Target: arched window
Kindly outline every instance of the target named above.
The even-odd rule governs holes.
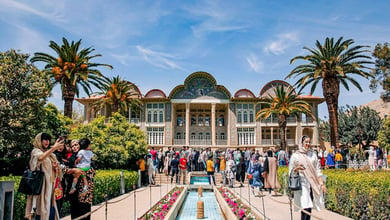
[[[220,115],[219,118],[219,126],[224,126],[224,115]]]
[[[248,113],[249,112],[245,111],[243,113],[243,121],[244,123],[248,123]]]
[[[199,115],[198,118],[198,126],[203,126],[203,115]]]
[[[196,115],[192,115],[191,118],[191,125],[196,125]]]
[[[177,118],[177,126],[183,126],[183,120],[182,115],[178,115]]]
[[[237,123],[242,123],[242,112],[240,111],[238,111],[237,116]]]
[[[199,140],[203,140],[204,136],[203,138],[203,133],[201,132],[198,133],[198,138]]]
[[[153,122],[157,122],[158,120],[158,113],[159,112],[155,111],[153,113]]]
[[[164,116],[163,111],[160,111],[159,114],[159,121],[160,123],[164,122]]]
[[[152,111],[148,111],[147,116],[147,122],[150,123],[152,122]]]
[[[250,111],[249,116],[249,122],[253,123],[254,121],[254,112],[252,111]]]
[[[181,132],[177,132],[176,137],[176,139],[182,139]]]
[[[205,126],[210,126],[210,117],[211,116],[207,115],[205,117]]]

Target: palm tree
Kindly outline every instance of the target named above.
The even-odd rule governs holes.
[[[56,56],[54,56],[44,53],[39,52],[34,54],[34,55],[30,62],[36,62],[40,61],[46,63],[44,70],[48,73],[52,80],[53,86],[57,84],[61,84],[62,96],[64,103],[64,115],[68,117],[72,118],[73,102],[75,95],[79,96],[79,86],[81,86],[88,96],[92,90],[91,85],[97,86],[102,75],[100,71],[94,68],[100,66],[105,66],[112,69],[112,66],[107,64],[94,63],[90,62],[92,58],[103,56],[99,54],[90,55],[95,50],[91,47],[80,50],[81,39],[76,42],[72,41],[70,44],[66,38],[62,38],[63,45],[59,46],[56,42],[50,41],[49,47],[55,51]]]
[[[130,107],[134,108],[139,109],[140,105],[139,99],[140,95],[134,84],[129,82],[122,79],[118,76],[114,77],[111,79],[104,76],[102,79],[103,83],[98,88],[102,91],[95,93],[100,96],[101,94],[102,98],[94,104],[95,108],[101,108],[108,104],[111,105],[111,112],[118,112],[125,116],[126,116]]]
[[[294,115],[299,117],[299,113],[306,113],[315,118],[311,111],[310,105],[305,101],[299,98],[299,95],[295,93],[294,89],[291,86],[285,89],[284,85],[280,85],[275,87],[272,94],[270,94],[258,103],[262,104],[262,108],[256,114],[256,119],[261,118],[267,118],[273,115],[277,115],[278,119],[280,140],[280,146],[282,150],[287,150],[286,137],[287,117],[290,115]]]
[[[310,62],[307,64],[303,64],[296,67],[288,74],[286,78],[296,77],[300,77],[294,85],[301,90],[312,83],[310,94],[314,92],[319,82],[322,80],[322,84],[323,94],[328,108],[330,127],[330,138],[332,146],[337,146],[338,140],[338,101],[340,89],[340,84],[344,86],[346,90],[349,90],[348,82],[351,83],[361,91],[363,91],[359,83],[350,76],[353,75],[357,75],[366,78],[372,77],[369,72],[370,68],[364,65],[373,63],[370,56],[363,54],[370,51],[366,49],[369,46],[357,46],[349,47],[355,42],[351,39],[343,41],[341,36],[335,43],[333,38],[326,38],[323,46],[317,39],[316,44],[316,48],[311,49],[306,47],[303,48],[309,51],[310,54],[305,56],[297,56],[290,60],[290,64],[298,60],[304,60]]]

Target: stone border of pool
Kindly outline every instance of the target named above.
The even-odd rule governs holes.
[[[218,189],[217,186],[213,186],[213,189],[220,207],[224,216],[227,218],[225,219],[238,219],[236,215],[233,212],[231,208],[227,203]],[[258,213],[253,210],[251,210],[251,212],[256,218],[256,220],[263,220],[263,219]],[[243,203],[247,205],[244,201]]]
[[[165,216],[164,219],[169,220],[175,220],[181,207],[183,203],[188,190],[189,186],[185,186],[185,187],[181,193],[180,194],[176,201]]]

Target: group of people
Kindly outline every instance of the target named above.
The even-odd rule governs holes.
[[[146,155],[137,161],[141,172],[141,185],[155,184],[154,178],[156,173],[163,173],[171,178],[171,182],[186,184],[187,173],[193,171],[205,171],[210,177],[210,182],[216,185],[214,175],[215,171],[221,173],[222,177],[222,184],[228,186],[233,187],[236,180],[242,188],[245,178],[248,178],[252,188],[265,189],[271,190],[280,188],[277,178],[277,167],[280,163],[284,167],[288,162],[287,153],[283,151],[276,151],[271,150],[261,153],[258,151],[247,149],[243,151],[238,148],[234,150],[227,149],[223,151],[217,149],[213,152],[211,148],[197,149],[192,149],[185,146],[178,150],[169,147],[165,152],[162,149],[156,150],[152,147]]]
[[[85,138],[78,140],[67,140],[63,137],[59,137],[51,147],[50,145],[52,137],[46,133],[40,133],[35,138],[30,156],[29,167],[31,170],[40,169],[44,174],[42,189],[40,195],[28,195],[25,212],[25,219],[48,220],[60,219],[60,214],[64,200],[69,200],[72,219],[83,215],[91,211],[92,200],[93,196],[95,171],[91,165],[93,154],[90,140]],[[82,219],[91,219],[88,216]]]
[[[272,149],[261,153],[253,149],[246,149],[243,151],[238,148],[234,150],[227,149],[223,151],[217,149],[213,152],[210,148],[200,149],[191,149],[185,146],[178,150],[169,148],[165,151],[152,148],[145,157],[139,159],[137,163],[140,167],[142,178],[142,184],[146,185],[155,183],[153,179],[156,173],[164,173],[171,176],[171,181],[180,184],[180,179],[185,185],[186,173],[192,171],[206,171],[210,178],[211,184],[215,184],[214,172],[220,172],[222,176],[222,180],[221,184],[232,187],[236,180],[242,188],[245,178],[249,179],[252,193],[255,194],[255,188],[260,192],[266,189],[270,195],[272,190],[277,190],[280,186],[277,176],[277,172],[278,166],[289,166],[289,176],[294,172],[301,176],[302,189],[294,192],[294,202],[302,209],[301,213],[302,219],[310,219],[311,208],[315,208],[319,210],[324,208],[324,202],[323,195],[327,191],[322,176],[321,158],[317,157],[319,152],[311,148],[311,142],[309,136],[303,136],[298,150],[292,154],[282,150],[276,151]]]

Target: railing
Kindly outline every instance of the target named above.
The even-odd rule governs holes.
[[[264,145],[271,145],[271,143],[274,145],[280,145],[280,139],[274,139],[272,143],[271,139],[262,139],[262,140],[261,144]],[[295,139],[287,139],[287,145],[291,146],[295,145]]]
[[[212,145],[212,140],[210,139],[190,139],[190,145]],[[185,139],[174,139],[173,142],[174,145],[185,145],[186,143]],[[221,145],[227,145],[227,139],[216,139],[216,145],[220,146]]]
[[[225,139],[216,139],[216,145],[227,145],[227,140]]]
[[[261,144],[264,145],[271,145],[271,139],[262,139],[262,140]]]
[[[174,145],[185,145],[186,143],[185,139],[174,139],[173,142]]]
[[[310,124],[314,123],[314,119],[310,117],[306,117],[308,118],[302,120],[302,123],[305,124]]]
[[[190,145],[210,145],[212,144],[212,140],[210,139],[190,139]]]

